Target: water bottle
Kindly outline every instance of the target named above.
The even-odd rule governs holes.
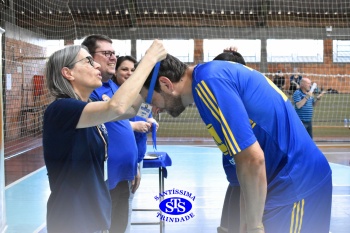
[[[348,127],[348,119],[345,118],[344,121],[344,127]]]

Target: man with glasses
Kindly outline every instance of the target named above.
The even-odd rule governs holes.
[[[117,56],[115,51],[98,51],[93,53],[101,53],[108,58],[113,57],[111,56],[116,56],[114,57],[119,58],[119,56],[118,54]]]
[[[105,123],[108,133],[109,140],[108,149],[108,184],[112,201],[112,213],[110,233],[124,233],[128,223],[129,208],[128,201],[133,184],[138,187],[140,180],[138,177],[136,180],[137,170],[137,165],[138,151],[136,142],[134,136],[134,132],[128,119],[112,122]],[[100,69],[103,83],[102,87],[98,88],[91,94],[90,98],[95,101],[103,101],[105,95],[111,98],[118,88],[118,87],[111,79],[114,74],[118,56],[112,46],[112,40],[108,37],[104,35],[90,35],[83,40],[82,45],[86,46],[95,61],[101,65]]]

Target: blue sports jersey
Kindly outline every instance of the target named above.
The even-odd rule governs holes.
[[[197,65],[193,72],[193,78],[192,89],[195,103],[204,122],[217,145],[230,162],[234,163],[233,156],[258,141],[264,152],[268,186],[266,204],[265,208],[292,203],[312,193],[325,182],[331,174],[330,167],[325,157],[308,135],[287,96],[273,84],[273,82],[258,72],[240,64],[226,61],[213,61],[205,64]]]
[[[105,123],[108,133],[110,141],[108,148],[108,174],[109,190],[114,189],[119,182],[125,180],[133,180],[137,172],[137,156],[138,151],[136,143],[134,138],[134,134],[130,123],[128,119]],[[102,100],[102,95],[105,94],[110,97],[117,91],[118,87],[111,79],[107,82],[103,83],[102,87],[98,88],[94,90],[90,97],[93,100]]]

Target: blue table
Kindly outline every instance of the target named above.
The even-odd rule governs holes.
[[[167,171],[166,167],[172,165],[172,161],[169,155],[165,152],[151,152],[147,153],[143,161],[143,168],[159,168],[159,193],[163,193],[164,191],[164,178],[167,178]],[[132,225],[160,225],[160,233],[164,233],[164,222],[160,220],[159,222],[142,222],[132,223]],[[158,209],[133,209],[133,211],[161,211]],[[164,197],[160,197],[160,202],[163,201]]]
[[[169,155],[165,152],[148,152],[143,162],[143,168],[157,168],[157,167],[162,170],[163,174],[163,177],[167,178],[167,172],[166,167],[172,165],[172,161]],[[152,157],[152,159],[147,159],[148,157]]]

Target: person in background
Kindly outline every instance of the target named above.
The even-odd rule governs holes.
[[[148,118],[147,120],[138,116],[129,119],[132,128],[134,132],[134,138],[136,141],[138,152],[137,160],[138,166],[138,171],[134,183],[132,183],[130,192],[129,201],[129,209],[128,224],[125,232],[127,233],[130,232],[131,217],[132,209],[132,202],[136,191],[140,183],[141,177],[141,172],[142,162],[146,152],[147,148],[147,133],[153,128],[151,127],[156,127],[156,131],[158,129],[159,125],[154,118]],[[132,75],[135,69],[135,65],[137,62],[135,58],[131,56],[120,56],[117,61],[115,70],[115,74],[112,78],[113,82],[119,87]],[[147,129],[147,131],[144,130]]]
[[[47,207],[46,225],[48,233],[76,232],[93,233],[107,232],[110,226],[111,216],[111,199],[106,183],[108,176],[106,167],[108,162],[107,146],[109,142],[107,132],[103,123],[110,121],[128,118],[136,113],[142,100],[139,93],[143,84],[156,62],[166,57],[166,52],[161,42],[156,40],[151,46],[128,83],[124,84],[122,88],[115,93],[108,102],[90,102],[89,97],[93,90],[101,86],[101,65],[95,62],[85,46],[78,45],[68,46],[53,53],[47,61],[45,75],[49,92],[56,98],[47,108],[44,114],[43,131],[43,143],[44,159],[47,171],[51,193],[48,200]]]
[[[329,233],[332,201],[332,172],[326,158],[307,133],[287,96],[279,89],[266,76],[255,70],[237,63],[224,61],[215,61],[189,66],[169,54],[166,59],[160,62],[160,66],[151,104],[160,112],[165,111],[173,117],[179,116],[190,104],[195,103],[201,117],[217,145],[231,164],[235,164],[237,175],[241,190],[240,197],[240,232],[256,233],[271,232],[308,232]],[[141,91],[143,97],[147,96],[152,78],[150,74]]]
[[[302,78],[300,84],[300,89],[294,92],[293,97],[296,112],[306,129],[311,138],[313,138],[312,126],[313,110],[313,109],[321,99],[324,93],[327,93],[323,91],[315,98],[313,96],[313,92],[310,91],[311,87],[311,80],[307,78]]]
[[[281,71],[277,71],[277,72],[273,80],[273,82],[280,90],[284,91],[285,89],[285,77],[284,77],[282,72]]]
[[[213,60],[217,60],[230,61],[242,64],[242,65],[246,65],[246,63],[242,55],[238,52],[237,51],[237,47],[233,46],[232,46],[225,49],[224,48],[224,52],[216,56]]]
[[[110,141],[113,142],[108,145],[108,155],[109,159],[108,164],[108,182],[112,203],[112,208],[110,233],[124,233],[128,225],[129,209],[129,204],[130,190],[138,188],[140,180],[137,176],[137,165],[138,151],[132,128],[128,119],[109,122],[105,124],[107,129]],[[112,41],[108,36],[95,34],[86,37],[82,43],[86,46],[93,57],[101,65],[100,69],[102,78],[102,86],[94,90],[90,97],[94,101],[105,101],[112,97],[120,88],[110,79],[114,76],[117,59],[114,49],[112,45]],[[145,133],[150,129],[145,125],[143,129]]]
[[[294,69],[295,74],[290,77],[290,82],[289,93],[292,94],[297,90],[300,88],[300,84],[302,77],[298,71],[297,69]]]
[[[231,164],[229,160],[223,155],[222,162],[226,177],[229,182],[224,201],[221,218],[220,225],[217,229],[217,233],[239,233],[240,215],[240,189],[238,179],[236,173],[236,168],[234,164]],[[238,52],[236,46],[232,46],[225,49],[224,48],[224,52],[215,57],[213,60],[220,60],[236,62],[246,66],[246,63],[242,55]]]

